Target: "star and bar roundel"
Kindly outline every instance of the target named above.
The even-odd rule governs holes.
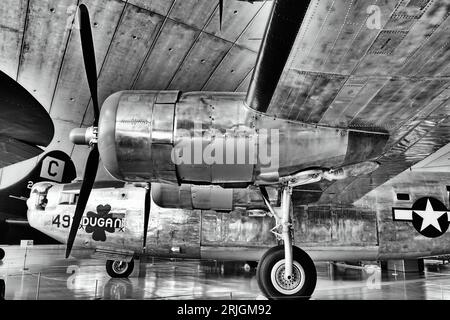
[[[448,230],[450,216],[448,210],[442,202],[432,197],[424,197],[417,200],[413,205],[411,209],[401,208],[393,208],[393,221],[406,221],[411,222],[416,230],[425,237],[431,238],[435,238],[443,235]]]

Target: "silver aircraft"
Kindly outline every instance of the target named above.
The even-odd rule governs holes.
[[[95,258],[106,260],[106,270],[111,277],[118,278],[128,277],[133,271],[135,259],[144,259],[150,257],[236,261],[248,262],[258,261],[257,278],[260,289],[268,298],[309,298],[314,291],[317,277],[313,261],[383,261],[391,259],[413,259],[448,254],[450,250],[450,235],[447,231],[449,225],[450,173],[438,173],[408,172],[374,190],[355,203],[332,206],[318,202],[306,205],[302,201],[308,189],[294,189],[291,210],[292,235],[294,244],[303,248],[293,247],[293,277],[288,281],[284,279],[284,253],[280,231],[281,193],[275,188],[268,188],[270,207],[258,188],[223,188],[218,186],[172,185],[156,183],[146,184],[107,181],[95,183],[77,234],[76,246],[83,249],[83,256],[87,254]],[[66,242],[80,189],[81,183],[61,184],[50,182],[41,182],[35,186],[28,201],[28,220],[31,226],[61,242]]]
[[[316,215],[331,214],[331,221],[340,221],[349,214],[348,223],[358,230],[356,239],[353,227],[332,236],[350,253],[360,243],[374,257],[418,256],[447,252],[448,241],[433,239],[448,223],[448,199],[442,197],[442,185],[436,185],[419,194],[412,193],[404,205],[390,204],[388,217],[377,208],[376,201],[357,203],[386,182],[450,142],[449,117],[449,78],[438,67],[445,64],[447,28],[449,1],[387,1],[369,6],[364,1],[276,0],[273,5],[248,92],[244,94],[238,93],[159,91],[121,91],[107,97],[100,111],[97,93],[97,70],[89,14],[86,5],[79,6],[80,35],[86,72],[94,110],[94,124],[86,129],[73,129],[71,141],[91,146],[82,186],[62,186],[49,183],[34,186],[29,203],[30,225],[67,243],[67,257],[73,246],[94,248],[111,262],[107,264],[109,273],[127,275],[133,257],[140,254],[167,255],[207,258],[212,252],[250,257],[259,261],[257,276],[261,291],[270,298],[288,297],[309,298],[315,289],[316,271],[309,255],[294,244],[307,248],[309,231],[317,227]],[[108,172],[118,180],[129,182],[126,186],[93,189],[99,158]],[[222,248],[234,248],[233,239],[241,246],[249,229],[256,250],[228,250]],[[424,234],[416,238],[411,222]],[[37,209],[43,198],[49,201],[45,208]],[[297,206],[303,207],[302,213],[292,213]]]

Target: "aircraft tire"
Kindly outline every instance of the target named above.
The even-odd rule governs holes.
[[[134,261],[133,259],[129,262],[114,260],[107,260],[106,265],[106,269],[109,276],[113,278],[127,278],[132,272],[134,268]]]
[[[0,248],[0,261],[5,257],[5,253],[4,249]]]
[[[293,280],[284,280],[284,246],[278,246],[270,249],[265,253],[259,262],[256,273],[258,285],[263,294],[269,299],[278,300],[288,299],[309,300],[316,286],[317,276],[315,265],[307,253],[297,247],[293,246]]]

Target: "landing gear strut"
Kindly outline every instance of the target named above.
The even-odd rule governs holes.
[[[292,276],[293,265],[292,248],[292,225],[290,219],[290,208],[292,189],[290,186],[283,188],[281,204],[281,212],[282,236],[284,244],[285,262],[285,275],[284,273],[285,280],[289,281]]]
[[[292,225],[290,217],[290,209],[292,190],[292,186],[288,185],[282,188],[281,209],[280,213],[276,212],[271,205],[265,188],[261,186],[261,192],[266,205],[276,221],[276,225],[272,230],[278,240],[283,240],[283,245],[271,248],[265,253],[259,262],[257,270],[257,280],[261,291],[270,299],[281,299],[286,298],[305,299],[309,299],[314,291],[317,279],[316,269],[313,262],[307,253],[297,247],[293,246],[293,234]],[[281,229],[281,233],[276,231]]]

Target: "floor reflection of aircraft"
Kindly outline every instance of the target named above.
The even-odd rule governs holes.
[[[51,181],[59,183],[68,183],[72,181],[76,178],[76,173],[74,164],[68,155],[61,151],[52,151],[47,153],[41,158],[33,169],[22,178],[12,185],[4,188],[0,189],[0,245],[5,244],[19,244],[21,239],[34,240],[34,244],[46,244],[57,243],[54,239],[47,236],[30,227],[27,220],[27,210],[26,201],[29,197],[32,186],[36,183],[44,181]],[[4,250],[0,247],[0,261],[4,256]]]
[[[114,278],[110,278],[103,288],[103,299],[110,300],[119,300],[135,298],[133,288],[133,284],[129,279],[125,278],[120,279]]]
[[[2,279],[0,279],[0,300],[4,300],[5,298],[5,290],[6,292],[5,281]]]
[[[250,275],[242,273],[242,263],[232,262],[221,262],[205,261],[170,259],[156,259],[152,265],[140,264],[138,273],[134,273],[131,278],[117,278],[103,279],[102,275],[95,281],[97,288],[92,295],[93,299],[106,300],[141,299],[157,300],[161,299],[224,298],[232,297],[237,298],[242,297],[242,291],[248,291],[250,285],[254,280],[254,272]],[[86,294],[87,289],[92,289],[92,271],[89,267],[71,265],[66,273],[72,273],[68,280],[67,288],[76,296]],[[227,273],[223,274],[220,266],[226,266]]]
[[[448,201],[442,182],[428,185],[425,192],[415,192],[414,176],[410,176],[408,193],[398,192],[395,186],[383,187],[386,182],[450,142],[448,127],[448,80],[439,73],[447,67],[446,48],[441,42],[447,37],[445,23],[449,8],[448,1],[432,2],[427,5],[415,2],[383,2],[374,7],[361,2],[280,0],[275,1],[247,94],[204,92],[182,93],[175,91],[123,91],[115,93],[105,100],[100,113],[97,90],[97,70],[89,14],[86,5],[80,5],[80,36],[94,113],[93,126],[71,131],[72,142],[91,146],[82,184],[77,186],[41,184],[33,188],[29,217],[36,228],[67,244],[67,257],[73,245],[95,248],[107,260],[107,271],[115,276],[128,275],[134,255],[143,253],[152,255],[203,258],[251,257],[259,261],[257,276],[261,291],[270,298],[309,298],[314,291],[317,275],[311,256],[333,258],[317,248],[317,242],[326,247],[331,244],[344,261],[351,259],[407,257],[448,253]],[[131,185],[93,190],[99,157],[109,173]],[[50,201],[40,212],[38,206],[46,196]],[[413,24],[429,26],[432,36]],[[370,191],[380,193],[382,197],[374,198]],[[417,239],[415,229],[424,236]]]

